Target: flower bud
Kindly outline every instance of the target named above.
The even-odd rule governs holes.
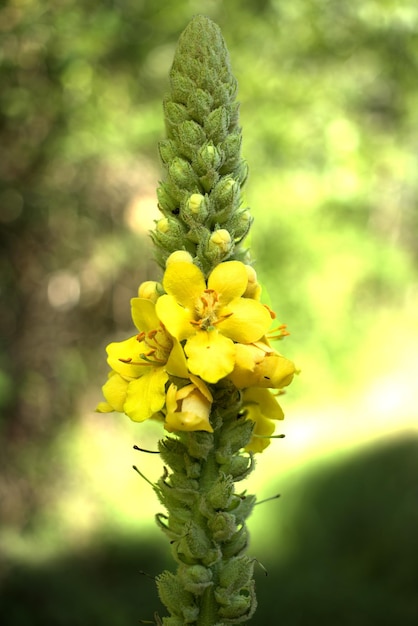
[[[170,432],[177,431],[202,431],[213,432],[213,429],[209,421],[209,417],[212,404],[212,396],[205,385],[203,389],[204,393],[194,384],[187,385],[178,390],[176,385],[172,383],[167,391],[166,398],[166,402],[167,412],[165,422],[165,428]]]
[[[256,344],[236,344],[236,358],[234,370],[228,377],[238,389],[252,387],[271,388],[280,389],[290,384],[297,371],[294,363],[275,351],[266,344],[259,342]]]
[[[230,222],[230,226],[234,233],[235,241],[240,241],[245,238],[249,231],[251,227],[253,220],[251,216],[250,211],[248,209],[235,214],[232,218]]]
[[[170,227],[170,223],[168,218],[162,218],[156,222],[156,230],[160,233],[165,234],[169,231]]]
[[[209,92],[199,88],[195,88],[190,91],[188,99],[188,109],[193,118],[199,123],[202,124],[211,111],[213,107],[213,98]]]
[[[159,247],[169,253],[178,249],[185,236],[185,231],[183,226],[180,222],[173,218],[169,217],[170,218],[162,218],[156,222],[156,229],[150,233],[153,240]]]
[[[216,147],[211,143],[207,143],[207,144],[202,146],[202,147],[199,151],[199,157],[208,171],[210,169],[218,169],[221,163],[221,158],[219,153]]]
[[[177,155],[176,146],[174,141],[170,140],[163,140],[159,142],[158,148],[161,160],[164,164],[170,163]]]
[[[225,139],[227,135],[230,121],[228,111],[225,106],[221,106],[211,112],[204,121],[204,129],[206,134],[209,139],[213,140],[215,144],[219,143]]]
[[[192,214],[197,215],[198,215],[201,207],[204,200],[204,196],[200,194],[192,194],[189,199],[188,202],[188,208]]]
[[[161,284],[155,281],[145,281],[139,286],[138,291],[138,297],[150,300],[155,303],[163,291]]]
[[[171,163],[168,168],[170,176],[175,185],[181,189],[185,189],[190,190],[197,186],[197,179],[192,167],[188,161],[177,156]]]
[[[176,262],[184,262],[193,263],[193,259],[191,255],[191,254],[184,250],[178,250],[174,252],[167,258],[166,262],[166,266]]]
[[[209,239],[208,246],[208,254],[218,254],[220,259],[226,255],[232,250],[233,244],[230,233],[225,229],[218,229],[213,232]]]
[[[243,297],[259,300],[261,293],[261,288],[257,280],[257,276],[256,272],[253,267],[249,265],[244,265],[247,272],[248,278],[248,282],[247,287],[243,295]]]
[[[175,126],[189,119],[187,108],[183,105],[173,101],[169,100],[165,100],[163,103],[163,107],[166,121],[172,126]]]

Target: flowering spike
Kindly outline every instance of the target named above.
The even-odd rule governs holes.
[[[162,626],[219,626],[248,622],[255,610],[254,560],[246,555],[249,539],[246,522],[258,501],[255,496],[237,490],[236,485],[254,470],[254,455],[266,449],[274,438],[275,422],[285,417],[276,399],[298,371],[293,363],[274,350],[268,341],[288,335],[285,324],[270,330],[276,313],[261,302],[261,289],[255,270],[242,260],[249,257],[242,244],[253,222],[249,210],[241,207],[241,191],[249,171],[241,156],[241,132],[238,123],[237,83],[231,72],[228,53],[219,28],[206,17],[196,16],[180,37],[170,74],[170,92],[163,101],[167,137],[158,146],[166,175],[157,192],[161,216],[151,234],[158,262],[165,271],[161,282],[147,281],[138,288],[138,297],[131,299],[131,312],[136,334],[126,340],[109,344],[107,350],[110,373],[102,391],[106,400],[98,405],[97,412],[121,411],[138,423],[150,419],[159,421],[170,435],[159,441],[158,451],[134,449],[159,454],[165,470],[155,485],[134,465],[135,471],[150,484],[167,513],[157,513],[156,524],[167,535],[177,572],[165,571],[156,578],[159,595],[171,615],[155,621]]]

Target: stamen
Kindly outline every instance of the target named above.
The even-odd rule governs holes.
[[[131,358],[127,359],[119,358],[118,360],[121,362],[128,364],[130,364],[136,366],[145,366],[149,367],[149,363],[147,361],[146,363],[142,362],[133,361]],[[140,356],[142,356],[141,354]]]
[[[263,306],[266,308],[270,315],[271,319],[275,319],[276,318],[276,314],[268,305],[264,304]]]
[[[271,340],[279,340],[285,337],[285,336],[289,336],[290,334],[287,330],[287,328],[286,324],[282,324],[277,327],[273,329],[267,334],[267,338]]]
[[[216,320],[212,321],[210,325],[215,326],[233,315],[233,311],[229,313],[225,314],[220,317]]]

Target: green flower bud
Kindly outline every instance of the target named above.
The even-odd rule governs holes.
[[[194,121],[190,120],[182,123],[177,126],[173,133],[177,140],[179,146],[187,145],[191,146],[194,150],[190,154],[195,154],[196,150],[196,146],[199,146],[206,141],[206,137],[204,132],[201,126]]]
[[[195,89],[195,85],[193,80],[179,71],[175,70],[173,66],[170,74],[171,96],[174,101],[184,104],[186,104],[189,98],[189,94]]]
[[[207,138],[213,140],[215,144],[217,144],[225,140],[228,133],[230,120],[227,108],[224,106],[220,106],[208,115],[204,122],[204,128]]]
[[[228,221],[226,225],[231,232],[233,232],[235,242],[240,242],[245,238],[249,231],[251,227],[253,220],[248,209],[234,214]]]
[[[212,571],[208,568],[198,564],[196,564],[188,567],[180,566],[179,571],[179,577],[183,584],[185,590],[199,596],[203,593],[205,589],[213,584],[212,581],[213,576]]]
[[[179,213],[180,202],[182,197],[182,193],[172,182],[167,181],[161,183],[157,190],[158,204],[159,208],[164,215],[174,215]]]
[[[241,155],[240,155],[242,139],[241,133],[236,133],[228,134],[224,141],[220,144],[219,149],[223,153],[224,157],[224,164],[223,169],[229,171],[236,168],[236,166],[240,163],[241,159]]]
[[[172,252],[178,249],[178,241],[184,239],[185,233],[183,226],[176,220],[171,218],[162,218],[156,222],[156,229],[150,233],[154,243],[165,249]]]
[[[215,597],[220,604],[225,603],[219,610],[219,615],[225,619],[232,620],[245,617],[246,621],[254,613],[256,606],[254,593],[246,595],[240,594],[230,595],[224,591],[217,591],[215,593]]]
[[[212,516],[208,523],[208,526],[212,533],[212,538],[216,541],[222,542],[230,540],[234,534],[236,532],[237,528],[234,515],[226,512],[218,512]]]
[[[210,196],[212,202],[213,202],[216,212],[219,212],[223,209],[228,208],[232,212],[234,208],[239,206],[240,198],[240,187],[238,182],[231,176],[225,176],[218,182]]]
[[[197,88],[190,92],[188,99],[187,106],[188,110],[190,114],[199,124],[203,124],[204,121],[211,111],[213,107],[213,97],[207,91]]]
[[[230,591],[238,591],[248,585],[252,578],[254,566],[254,560],[245,555],[230,558],[223,566],[219,575],[219,584]]]
[[[166,122],[170,127],[175,128],[176,126],[189,119],[189,115],[186,107],[182,104],[177,103],[170,100],[165,100],[163,103],[164,114],[165,116]]]
[[[159,152],[162,163],[165,165],[169,164],[177,155],[177,150],[175,142],[172,140],[168,139],[159,142]]]
[[[198,182],[197,177],[192,168],[191,164],[186,160],[179,157],[175,157],[169,166],[168,170],[171,178],[174,183],[178,188],[190,191],[195,189],[198,190]]]

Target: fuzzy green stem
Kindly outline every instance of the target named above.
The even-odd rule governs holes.
[[[246,477],[253,468],[252,458],[241,451],[251,438],[253,424],[240,413],[240,393],[228,388],[217,390],[216,409],[213,418],[215,429],[213,434],[204,432],[180,433],[178,437],[171,437],[160,442],[161,456],[171,471],[159,480],[157,494],[167,510],[167,518],[157,517],[158,523],[171,540],[173,555],[178,563],[177,573],[163,572],[157,580],[160,597],[171,613],[171,617],[163,618],[164,626],[187,624],[194,626],[217,626],[242,623],[250,618],[256,607],[252,560],[243,554],[249,541],[246,520],[255,504],[255,498],[243,492],[237,494],[234,483]]]

